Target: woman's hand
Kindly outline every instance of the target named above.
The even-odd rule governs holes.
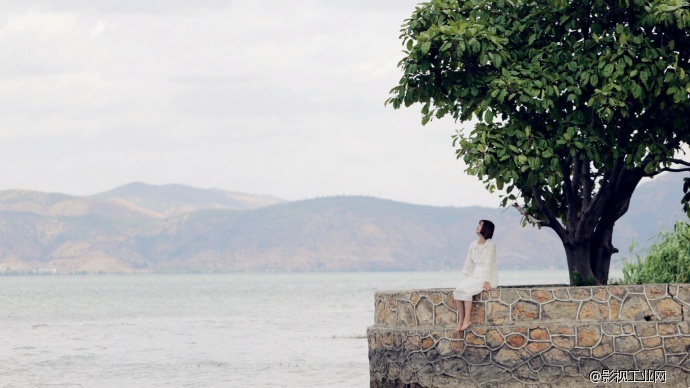
[[[490,283],[488,282],[484,282],[484,290],[487,292],[489,292],[490,288]]]

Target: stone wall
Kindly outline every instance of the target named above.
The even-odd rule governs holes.
[[[472,326],[458,335],[452,331],[457,326],[457,315],[451,289],[442,289],[376,292],[375,297],[375,325],[368,328],[371,387],[553,386],[559,387],[591,385],[591,378],[610,373],[609,382],[635,381],[634,386],[690,387],[690,369],[690,284],[577,287],[503,287],[479,294],[473,301]]]

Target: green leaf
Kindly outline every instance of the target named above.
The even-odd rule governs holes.
[[[610,77],[613,72],[614,69],[614,65],[610,63],[604,67],[603,72],[602,74],[606,77]]]
[[[668,83],[672,81],[675,76],[675,73],[671,71],[666,71],[666,73],[664,75],[664,83]]]
[[[645,71],[641,71],[640,74],[640,80],[646,85],[649,78],[649,76],[647,72]]]
[[[626,45],[628,40],[628,36],[627,35],[623,33],[624,34],[620,34],[619,39],[620,44],[624,46]]]
[[[581,75],[580,79],[581,83],[586,85],[588,83],[590,76],[591,75],[587,72],[583,72]]]
[[[502,89],[499,94],[498,97],[499,102],[503,102],[506,96],[507,92],[505,89]]]
[[[498,54],[493,54],[492,58],[493,64],[496,68],[500,68],[502,64],[502,59],[500,55]]]
[[[686,101],[687,97],[686,93],[682,90],[678,89],[674,95],[674,102],[677,103],[681,103],[685,101]]]
[[[598,76],[596,74],[592,74],[592,76],[590,78],[590,82],[591,86],[596,87],[598,84]]]
[[[422,55],[426,55],[429,51],[431,46],[431,43],[429,42],[425,42],[421,44],[420,48]]]

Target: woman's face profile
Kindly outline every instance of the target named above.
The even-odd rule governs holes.
[[[476,229],[476,234],[479,235],[481,231],[483,224],[483,222],[479,222],[479,223]]]

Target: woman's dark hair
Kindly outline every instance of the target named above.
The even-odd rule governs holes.
[[[486,239],[492,239],[495,227],[495,226],[491,221],[485,220],[480,220],[480,223],[482,223],[482,228],[481,226],[480,234]]]

